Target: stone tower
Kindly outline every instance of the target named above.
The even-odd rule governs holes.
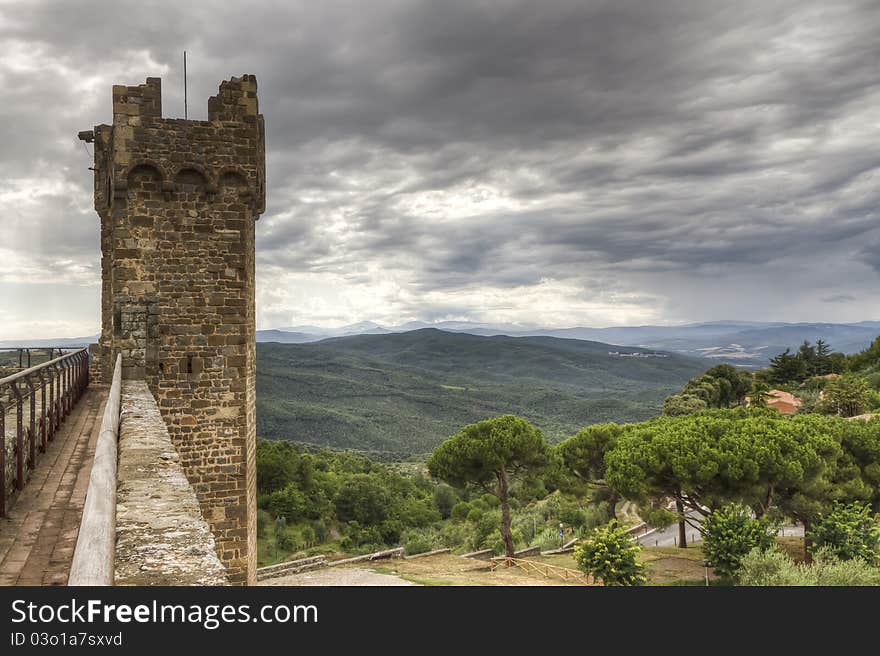
[[[158,403],[187,474],[215,537],[218,555],[227,568],[231,583],[254,583],[256,559],[255,386],[255,223],[265,206],[264,120],[258,109],[256,78],[247,75],[220,83],[219,93],[208,100],[208,121],[162,118],[160,78],[148,78],[142,86],[113,86],[113,123],[80,134],[80,138],[95,143],[95,206],[101,220],[102,278],[102,331],[97,349],[93,349],[93,375],[107,381],[116,353],[123,354],[123,378],[145,379]]]

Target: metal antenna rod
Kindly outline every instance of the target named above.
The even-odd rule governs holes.
[[[184,97],[185,119],[189,118],[188,117],[187,94],[187,75],[186,56],[186,52],[184,49],[183,56],[183,61],[184,83]]]

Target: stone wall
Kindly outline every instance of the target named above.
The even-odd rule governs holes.
[[[265,187],[264,123],[258,111],[255,77],[247,75],[221,83],[218,95],[210,99],[208,121],[169,119],[161,117],[161,81],[150,77],[143,86],[113,86],[113,126],[100,125],[85,136],[95,142],[95,205],[101,218],[102,272],[102,334],[94,356],[101,364],[100,378],[109,379],[108,367],[115,353],[123,354],[123,379],[145,380],[155,396],[182,463],[216,539],[217,551],[233,583],[254,582],[256,558],[254,245],[256,220],[264,209]]]
[[[180,460],[151,392],[143,381],[125,381],[122,388],[118,451],[119,457],[117,480],[115,571],[114,581],[116,585],[226,585],[226,572],[215,551],[215,540],[201,512],[196,496],[183,471]]]

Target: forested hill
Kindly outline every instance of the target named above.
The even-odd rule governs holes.
[[[705,368],[706,362],[666,352],[660,357],[643,357],[651,351],[596,342],[545,337],[487,337],[425,329],[402,333],[350,336],[306,344],[258,343],[257,348],[257,436],[332,447],[356,449],[391,458],[425,453],[468,423],[499,414],[514,413],[528,418],[553,441],[565,438],[588,423],[639,421],[661,413],[663,399]]]

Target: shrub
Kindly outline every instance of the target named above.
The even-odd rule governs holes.
[[[664,402],[663,414],[669,416],[676,416],[695,413],[706,410],[708,406],[706,401],[698,397],[691,394],[677,394],[667,397]]]
[[[357,474],[346,480],[335,496],[334,501],[337,517],[342,521],[346,522],[354,520],[363,525],[377,524],[386,519],[391,500],[388,492],[377,478],[366,474]]]
[[[558,533],[558,529],[550,528],[545,528],[539,531],[535,541],[542,551],[557,549],[562,545]]]
[[[313,546],[316,542],[316,534],[311,525],[306,525],[301,528],[300,533],[303,542],[305,547],[309,547]]]
[[[809,573],[796,565],[789,555],[777,549],[767,549],[755,548],[742,557],[737,575],[738,585],[749,586],[774,586],[797,585],[811,585]]]
[[[472,508],[470,504],[464,501],[460,501],[451,508],[450,517],[453,521],[460,522],[466,520]]]
[[[844,505],[836,502],[831,510],[817,521],[808,533],[814,542],[811,550],[815,553],[824,550],[833,554],[840,560],[860,559],[871,564],[876,562],[880,548],[880,529],[869,506],[858,503]]]
[[[479,498],[486,504],[487,508],[495,508],[500,506],[501,504],[500,500],[493,494],[487,492]]]
[[[277,533],[276,534],[276,544],[279,549],[290,552],[295,551],[299,548],[299,542],[297,534],[289,529],[285,529]]]
[[[482,514],[479,520],[474,526],[474,530],[472,536],[472,546],[474,549],[487,548],[492,545],[486,545],[488,536],[497,530],[500,534],[499,524],[500,526],[500,511],[489,511]]]
[[[816,573],[816,584],[822,586],[880,586],[880,570],[860,559],[840,560],[833,557],[824,557],[820,555],[817,561],[812,566]]]
[[[668,509],[661,503],[651,502],[638,506],[638,513],[648,526],[656,528],[663,528],[677,521],[678,515]]]
[[[267,526],[271,520],[269,513],[262,509],[257,510],[257,522],[256,520],[257,528],[257,534],[259,538],[265,538]]]
[[[743,557],[738,575],[739,584],[746,586],[875,586],[880,585],[880,570],[858,559],[842,561],[828,551],[821,551],[813,564],[797,564],[786,554],[776,549],[763,550],[755,548]]]
[[[845,374],[828,382],[825,387],[822,400],[816,404],[816,410],[821,413],[832,414],[849,417],[861,414],[867,410],[871,400],[870,388],[868,382],[860,376],[853,374]]]
[[[531,543],[536,539],[538,530],[543,527],[543,521],[539,519],[538,513],[527,511],[523,513],[516,515],[513,522],[513,529],[519,531],[526,543]]]
[[[433,497],[434,503],[442,518],[445,519],[449,518],[452,510],[458,501],[458,498],[453,488],[447,485],[439,485],[434,491]]]
[[[769,549],[774,543],[775,528],[771,527],[766,521],[754,519],[746,507],[736,504],[727,504],[716,510],[704,519],[701,530],[704,539],[703,552],[706,559],[720,577],[730,579],[734,578],[740,568],[742,559],[755,548],[763,550]]]
[[[466,524],[458,524],[448,523],[441,528],[439,535],[439,541],[442,546],[452,549],[464,548],[469,550],[471,542],[471,532]]]
[[[627,533],[613,521],[606,526],[598,528],[586,539],[574,549],[574,557],[581,570],[603,581],[605,585],[635,586],[645,583],[644,565],[637,560],[642,548],[630,540]]]
[[[329,531],[326,522],[322,519],[318,519],[311,523],[311,528],[313,529],[317,543],[323,543],[329,538]]]
[[[384,549],[385,545],[381,531],[378,526],[373,526],[361,527],[356,521],[348,522],[347,531],[347,536],[342,540],[341,545],[344,550],[359,553],[368,553]]]
[[[277,516],[275,522],[274,531],[276,538],[280,534],[285,532],[287,528],[287,519],[283,516]]]
[[[583,522],[579,529],[582,530],[578,532],[588,532],[593,529],[606,523],[609,515],[609,502],[604,501],[587,507],[583,510]]]
[[[467,521],[475,524],[479,524],[483,517],[485,512],[479,508],[473,507],[468,513],[467,517]]]
[[[503,554],[505,549],[503,540],[499,529],[495,529],[484,538],[478,548],[491,548],[496,555]],[[515,548],[521,548],[524,542],[523,537],[520,531],[513,529],[511,534]]]
[[[307,498],[295,485],[291,483],[284,488],[269,495],[267,506],[270,511],[276,516],[283,516],[290,523],[294,523],[305,517],[309,504]]]
[[[412,555],[429,551],[435,549],[438,541],[438,535],[436,531],[432,529],[413,529],[405,532],[402,537],[402,542],[407,555]]]
[[[480,498],[473,499],[469,502],[471,507],[474,509],[477,509],[481,511],[487,511],[492,507],[484,498],[480,497]]]
[[[405,526],[402,521],[395,519],[390,519],[381,523],[375,527],[369,527],[376,529],[380,537],[378,541],[384,544],[398,544]]]
[[[587,519],[585,511],[577,505],[567,503],[560,506],[559,519],[565,525],[576,529],[585,526]]]

